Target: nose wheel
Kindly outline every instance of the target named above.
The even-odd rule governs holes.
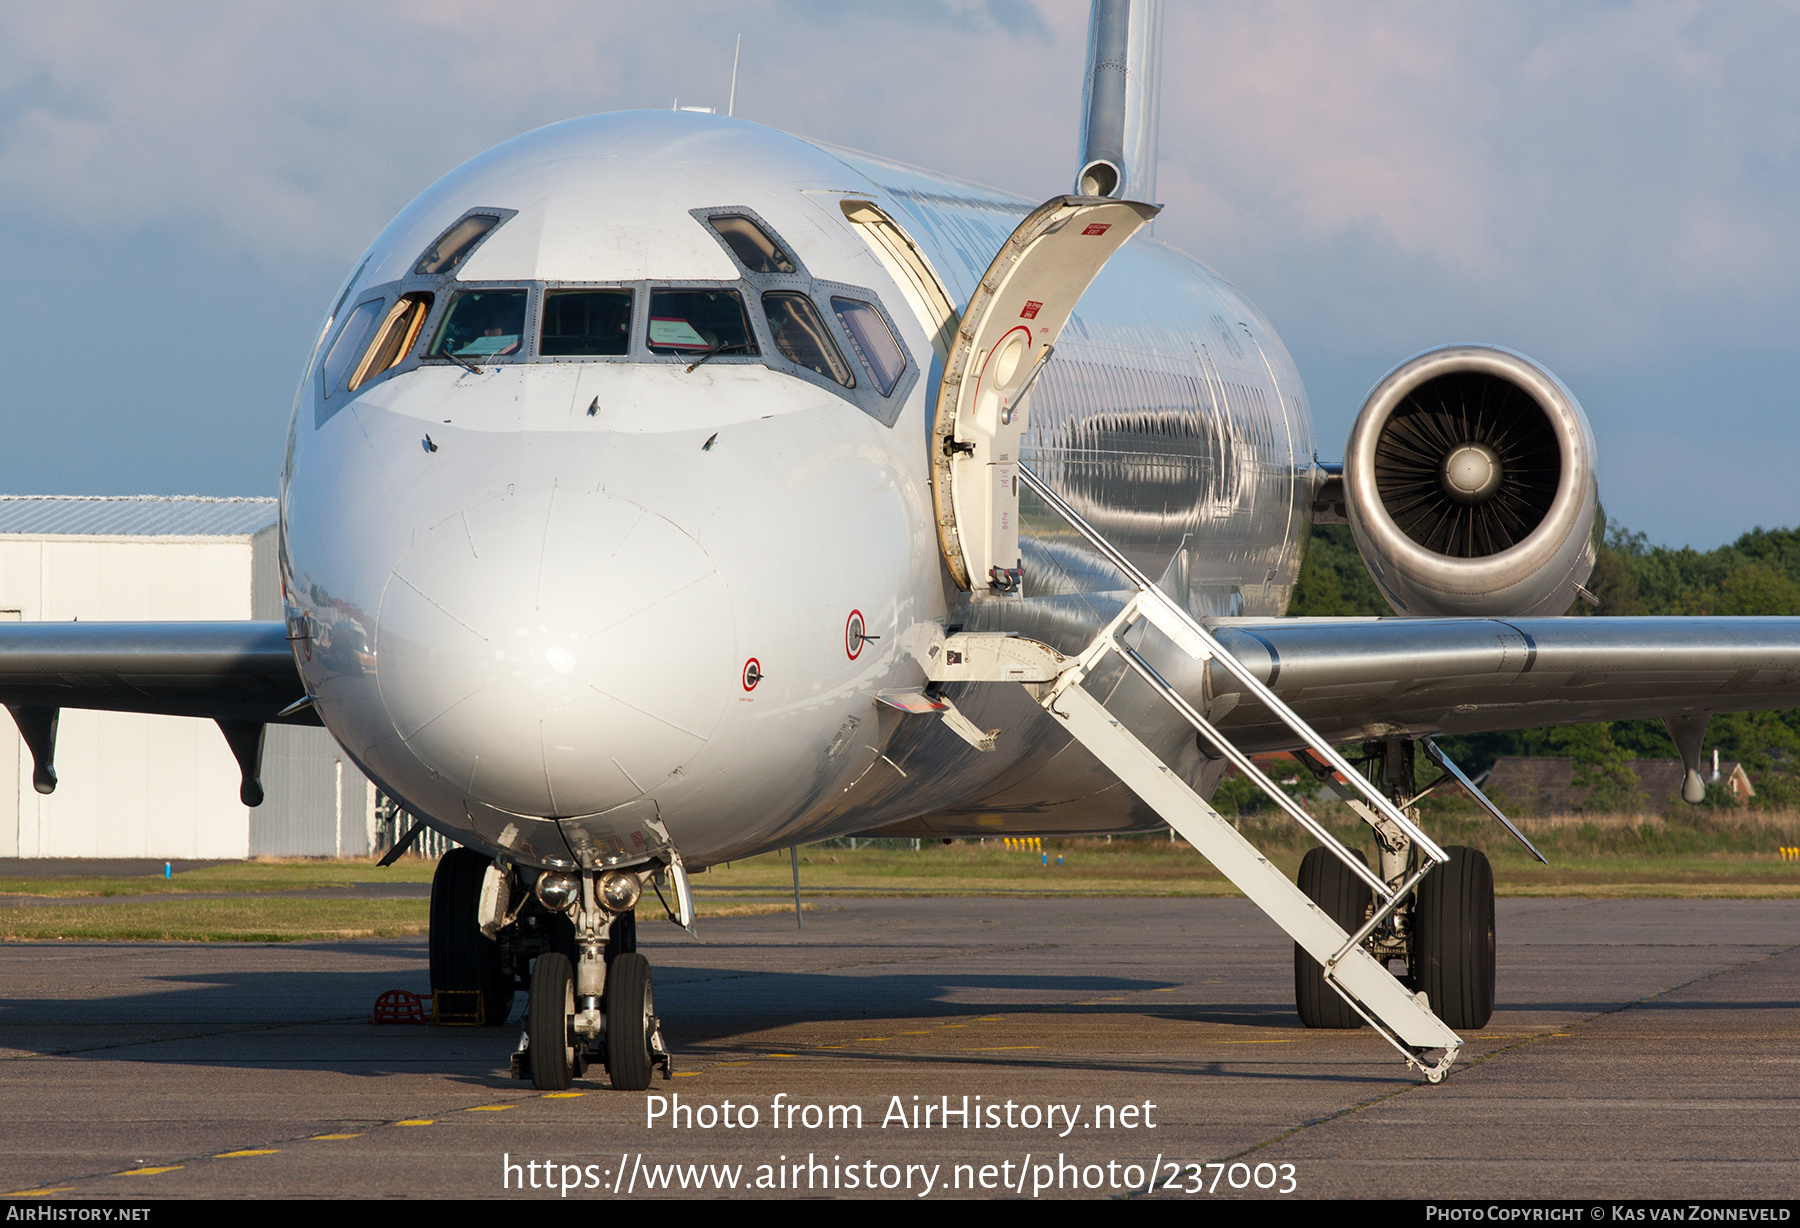
[[[533,1085],[541,1090],[564,1090],[584,1072],[586,1064],[586,1041],[574,1032],[575,1006],[573,967],[567,956],[556,952],[539,955],[533,967],[527,1013],[526,1049]]]
[[[660,1022],[655,1014],[649,962],[643,955],[633,952],[617,956],[608,966],[606,982],[606,1063],[611,1086],[616,1090],[641,1091],[649,1086],[653,1066],[662,1065],[665,1078],[670,1077],[669,1060],[660,1038]]]
[[[576,964],[564,953],[553,951],[539,955],[532,968],[526,1030],[512,1062],[515,1076],[529,1078],[541,1090],[565,1090],[596,1059],[605,1065],[610,1085],[616,1090],[641,1091],[648,1087],[653,1073],[659,1067],[665,1080],[672,1078],[672,1061],[661,1036],[660,1021],[655,1011],[649,960],[635,951],[635,916],[626,914],[614,920],[614,932],[605,949],[604,991],[598,1013],[591,1009],[594,999],[577,994],[588,972],[577,973]]]

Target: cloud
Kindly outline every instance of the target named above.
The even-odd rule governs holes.
[[[103,234],[173,222],[206,242],[239,244],[278,262],[329,256],[340,260],[366,242],[412,195],[459,162],[528,128],[590,112],[684,101],[724,106],[736,33],[746,34],[739,113],[852,144],[903,145],[914,157],[946,152],[902,132],[957,133],[957,115],[1024,76],[1035,96],[1055,93],[1032,73],[1053,33],[1036,7],[1020,0],[929,4],[917,10],[848,10],[824,20],[789,2],[694,6],[595,5],[527,0],[507,6],[450,2],[398,6],[334,3],[299,6],[266,4],[65,5],[0,13],[0,198],[12,209]],[[1018,165],[1011,149],[976,139],[949,159],[1011,175]]]
[[[1800,260],[1791,222],[1800,203],[1800,97],[1785,87],[1800,66],[1800,16],[1789,6],[1288,4],[1167,6],[1159,234],[1223,268],[1312,345],[1403,348],[1448,329],[1552,349],[1578,336],[1582,354],[1609,362],[1695,336],[1756,346],[1790,344]],[[104,234],[173,223],[200,242],[244,246],[273,263],[347,258],[418,190],[463,159],[522,130],[572,115],[630,106],[725,102],[734,36],[745,34],[740,111],[764,122],[1043,196],[1064,189],[1075,157],[1085,5],[966,0],[851,8],[792,0],[652,7],[527,0],[507,7],[452,0],[412,4],[64,5],[0,15],[0,197],[13,209]]]
[[[1405,355],[1446,340],[1488,340],[1526,350],[1570,379],[1591,409],[1603,443],[1640,429],[1679,439],[1683,423],[1728,401],[1713,377],[1676,392],[1631,372],[1755,368],[1760,378],[1741,429],[1785,441],[1800,308],[1800,113],[1800,7],[1687,2],[1476,5],[1280,1],[1166,4],[1158,236],[1220,269],[1266,310],[1314,386],[1322,441],[1336,439],[1367,382]],[[271,281],[322,297],[388,219],[434,180],[481,150],[532,127],[599,110],[726,102],[735,36],[744,34],[738,113],[759,122],[1041,197],[1067,190],[1075,168],[1088,7],[1079,0],[926,0],[877,6],[790,0],[664,4],[463,1],[75,3],[0,7],[0,202],[8,243],[108,250],[122,238],[196,252],[193,268],[238,273],[248,253]],[[131,394],[97,375],[65,395],[104,404]],[[195,301],[243,303],[263,282],[207,285]],[[241,387],[209,391],[227,420]],[[1771,488],[1765,522],[1791,520]],[[1645,492],[1642,523],[1667,503]]]
[[[1546,345],[1578,335],[1592,360],[1615,360],[1691,337],[1693,307],[1703,304],[1708,341],[1786,345],[1800,260],[1789,222],[1800,200],[1795,164],[1800,101],[1777,84],[1794,78],[1800,18],[1791,8],[1660,4],[1590,6],[1298,5],[1169,9],[1167,48],[1184,70],[1165,74],[1163,194],[1192,202],[1161,226],[1249,283],[1267,285],[1330,346],[1405,345],[1427,324],[1482,335],[1499,328],[1522,343]]]

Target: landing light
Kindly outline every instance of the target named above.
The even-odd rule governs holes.
[[[638,901],[643,886],[638,874],[626,871],[611,871],[604,875],[598,883],[601,901],[609,910],[620,913],[630,911]]]
[[[580,898],[580,879],[573,875],[548,872],[540,875],[535,886],[535,892],[540,902],[552,911],[565,911]]]

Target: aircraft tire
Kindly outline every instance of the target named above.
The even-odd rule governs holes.
[[[563,1090],[569,1087],[577,1071],[578,1057],[571,1026],[574,1012],[574,981],[572,965],[565,955],[549,952],[539,956],[533,964],[527,1014],[528,1049],[533,1085],[540,1090]]]
[[[622,954],[608,963],[606,982],[606,1062],[611,1086],[616,1090],[641,1091],[648,1087],[653,1066],[648,1043],[654,1027],[654,1008],[649,962],[643,955],[633,952]]]
[[[1433,869],[1420,882],[1413,911],[1412,972],[1415,988],[1426,992],[1432,1009],[1447,1025],[1456,1030],[1477,1030],[1487,1025],[1495,1005],[1496,961],[1494,882],[1490,862],[1480,850],[1464,846],[1449,846],[1449,861]]]
[[[637,931],[635,909],[615,916],[610,927],[604,958],[609,966],[617,956],[635,952]]]
[[[492,859],[470,848],[451,849],[440,859],[432,884],[428,946],[431,984],[436,1004],[455,1003],[450,1009],[461,1013],[467,1000],[437,997],[445,989],[455,994],[474,992],[481,994],[481,1020],[490,1027],[504,1024],[510,1012],[514,994],[512,972],[503,966],[499,945],[480,930],[478,913],[482,879]]]
[[[1373,891],[1329,850],[1317,846],[1305,854],[1298,875],[1298,884],[1304,893],[1348,933],[1354,933],[1366,921]],[[1296,1009],[1304,1025],[1310,1028],[1351,1029],[1363,1027],[1365,1022],[1324,979],[1323,966],[1296,943],[1294,960]],[[1350,851],[1367,865],[1359,849]]]

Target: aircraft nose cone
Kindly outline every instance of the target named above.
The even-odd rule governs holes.
[[[544,816],[588,815],[630,801],[658,785],[692,758],[712,735],[736,678],[734,623],[724,579],[700,543],[666,519],[633,502],[598,492],[553,488],[495,497],[455,513],[418,538],[387,582],[378,622],[376,658],[380,690],[396,731],[426,767],[476,800],[514,813]]]

